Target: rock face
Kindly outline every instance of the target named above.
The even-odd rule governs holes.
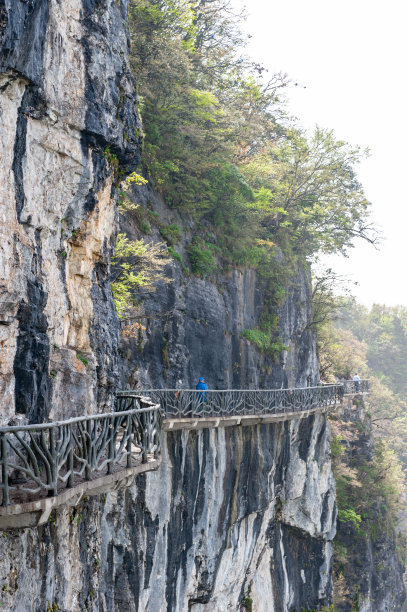
[[[181,611],[208,612],[245,609],[244,604],[252,600],[254,610],[261,612],[299,611],[316,608],[331,601],[331,560],[335,518],[335,492],[329,453],[329,432],[324,415],[315,415],[302,420],[258,426],[220,428],[210,430],[169,432],[165,435],[162,465],[159,470],[139,477],[131,488],[86,501],[77,509],[59,510],[43,528],[9,533],[1,541],[0,581],[4,586],[1,600],[9,611],[38,611],[46,601],[70,612],[89,610],[168,612]]]
[[[260,353],[255,346],[241,335],[244,330],[256,328],[265,308],[265,287],[254,269],[234,269],[224,274],[220,273],[213,278],[201,279],[186,273],[179,262],[175,261],[169,267],[168,274],[172,279],[171,283],[159,286],[156,292],[145,299],[138,312],[139,320],[147,328],[139,339],[121,338],[121,386],[127,388],[174,388],[180,379],[184,388],[195,388],[199,376],[204,376],[211,389],[240,388],[284,388],[305,386],[319,382],[314,333],[308,326],[311,315],[311,286],[309,274],[302,267],[286,288],[286,297],[281,306],[273,310],[268,308],[268,315],[278,317],[278,335],[288,349],[275,356]],[[157,196],[148,187],[135,190],[133,200],[158,214],[162,223],[177,223],[182,230],[182,241],[176,248],[187,261],[185,246],[192,234],[188,221],[167,208]],[[131,213],[122,219],[122,230],[133,239],[141,237],[136,222]],[[162,240],[158,230],[152,227],[149,240]]]
[[[112,167],[117,159],[130,171],[139,160],[139,123],[134,107],[134,86],[127,64],[128,43],[125,26],[126,2],[111,0],[71,0],[63,5],[57,0],[0,0],[0,158],[1,212],[0,233],[0,412],[4,423],[16,413],[33,422],[61,416],[97,412],[110,404],[116,369],[117,324],[109,286],[109,261],[116,230],[114,174]]]
[[[300,269],[278,311],[281,340],[291,348],[276,358],[259,354],[240,332],[257,327],[265,293],[254,271],[237,269],[211,281],[184,276],[178,263],[171,265],[172,282],[143,304],[148,319],[141,354],[136,342],[123,341],[120,365],[117,358],[118,325],[109,285],[110,257],[117,229],[116,194],[117,168],[130,173],[139,163],[140,127],[134,104],[134,85],[127,65],[126,0],[0,0],[0,144],[1,148],[0,289],[0,422],[36,422],[103,411],[110,407],[119,371],[124,384],[171,386],[181,377],[186,388],[204,374],[212,388],[302,386],[316,381],[317,367],[314,338],[309,330],[309,278]],[[285,423],[165,434],[162,466],[157,472],[142,476],[129,488],[83,501],[80,507],[60,509],[43,528],[9,532],[0,540],[2,551],[0,562],[3,608],[19,612],[103,610],[201,611],[249,609],[251,600],[257,610],[268,612],[318,607],[331,601],[331,543],[335,514],[334,488],[329,459],[329,430],[324,414]]]

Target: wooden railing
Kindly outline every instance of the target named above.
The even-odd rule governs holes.
[[[134,398],[131,410],[81,417],[59,422],[0,428],[0,452],[2,505],[6,506],[10,504],[39,498],[43,496],[56,496],[62,489],[74,486],[84,480],[89,480],[143,463],[148,462],[149,456],[157,458],[160,450],[161,412],[159,406]]]
[[[159,403],[163,412],[164,417],[168,419],[181,418],[217,417],[279,414],[307,411],[312,409],[333,406],[341,402],[344,394],[344,385],[326,385],[322,386],[292,389],[266,390],[201,390],[153,389],[122,391],[117,394],[116,410],[130,410],[138,396],[148,398],[155,403]]]
[[[344,394],[346,395],[358,393],[369,393],[370,387],[370,381],[367,379],[361,379],[360,381],[346,380],[339,380],[339,384],[343,385],[344,389]]]

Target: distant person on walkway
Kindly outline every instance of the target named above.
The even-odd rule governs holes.
[[[353,380],[356,392],[360,392],[360,378],[356,372],[354,376],[353,375]]]
[[[179,379],[176,384],[175,398],[176,397],[177,399],[180,395],[180,391],[182,390],[183,385],[183,381],[180,379]]]
[[[196,386],[196,390],[199,390],[204,392],[198,394],[198,398],[201,402],[202,401],[206,402],[207,399],[205,391],[208,390],[208,386],[206,385],[204,377],[200,377],[198,382]]]

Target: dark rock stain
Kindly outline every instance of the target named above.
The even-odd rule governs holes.
[[[273,565],[271,573],[271,579],[273,587],[274,602],[274,610],[287,610],[287,612],[297,612],[301,610],[318,609],[322,606],[330,604],[329,596],[320,595],[319,591],[320,583],[320,572],[325,560],[325,540],[313,538],[307,533],[298,528],[279,523],[273,523],[269,525],[267,534],[269,539],[269,545],[274,551]],[[286,608],[284,595],[286,580],[284,572],[284,566],[290,586],[290,593],[295,594],[292,603]],[[328,577],[331,569],[327,568]],[[332,589],[327,589],[328,594]]]
[[[299,442],[299,455],[302,460],[306,462],[308,457],[309,450],[315,417],[311,415],[306,418],[301,419],[298,432]]]
[[[328,492],[325,494],[322,506],[321,519],[321,531],[325,531],[327,527],[326,523],[327,519],[329,516],[329,509],[330,491],[326,491]]]
[[[16,203],[17,220],[20,222],[21,213],[23,209],[25,201],[24,186],[23,161],[26,151],[27,119],[25,112],[27,92],[25,92],[21,105],[18,112],[16,131],[14,147],[14,152],[12,168],[14,176]]]
[[[43,76],[43,53],[49,13],[49,0],[31,0],[27,2],[12,0],[1,0],[0,5],[0,35],[1,39],[0,60],[0,72],[10,71],[21,75],[35,85],[39,85]]]
[[[320,465],[323,463],[324,459],[322,451],[326,437],[326,433],[327,423],[326,419],[323,419],[320,430],[318,434],[315,446],[315,452],[314,456]]]
[[[17,315],[17,319],[19,323],[19,333],[17,339],[17,345],[14,363],[15,387],[15,398],[16,412],[27,416],[30,423],[43,422],[48,416],[50,409],[49,401],[51,388],[50,379],[48,374],[50,351],[49,341],[47,333],[48,327],[47,319],[43,312],[47,301],[47,295],[38,279],[29,280],[27,282],[27,299],[20,304]]]
[[[141,128],[135,108],[135,96],[126,93],[125,80],[133,86],[132,93],[135,89],[134,78],[121,58],[112,54],[110,40],[113,34],[124,26],[123,9],[115,3],[110,12],[111,23],[109,28],[99,16],[100,11],[105,11],[105,0],[82,0],[82,23],[86,32],[81,41],[84,53],[86,86],[85,93],[87,104],[83,142],[87,147],[101,151],[108,147],[111,154],[116,155],[124,174],[135,171],[140,164]],[[105,61],[110,63],[109,68],[115,67],[115,73],[107,75],[100,64]],[[117,119],[113,126],[108,126],[105,119],[108,114]]]

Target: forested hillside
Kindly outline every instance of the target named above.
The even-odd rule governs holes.
[[[407,409],[406,377],[407,357],[407,310],[403,307],[388,307],[376,304],[370,309],[357,304],[354,300],[337,298],[334,321],[327,320],[318,328],[320,365],[324,378],[329,381],[352,377],[356,371],[363,378],[370,378],[371,392],[366,401],[366,411],[360,406],[356,407],[357,413],[352,422],[348,415],[342,420],[332,420],[334,469],[337,483],[338,529],[336,540],[336,583],[344,601],[352,601],[358,598],[358,588],[363,589],[363,572],[355,579],[353,566],[366,564],[368,546],[376,550],[372,566],[377,575],[390,565],[383,555],[390,547],[395,549],[401,564],[405,564],[407,537],[406,525]],[[380,575],[380,582],[386,578]]]
[[[137,79],[144,133],[143,166],[140,170],[170,208],[187,218],[193,230],[183,259],[177,248],[183,229],[176,223],[164,222],[157,213],[129,202],[126,192],[122,191],[122,207],[132,214],[141,232],[148,236],[153,226],[158,227],[171,255],[195,275],[203,278],[234,266],[244,266],[256,269],[266,284],[269,307],[282,302],[290,278],[301,264],[307,266],[321,253],[346,252],[356,237],[375,240],[369,220],[369,205],[354,172],[364,152],[336,138],[332,132],[316,128],[314,135],[307,135],[285,111],[284,89],[293,86],[285,75],[269,75],[262,65],[246,57],[241,29],[243,16],[234,12],[232,3],[225,0],[131,0],[129,7],[132,67]],[[277,322],[265,314],[258,329],[248,330],[247,337],[263,350],[281,350],[282,345],[277,336]],[[131,292],[149,281],[139,275],[126,280]],[[125,314],[123,299],[119,309]]]
[[[375,303],[370,310],[352,300],[348,300],[336,311],[335,321],[324,324],[319,330],[319,347],[321,374],[328,381],[337,378],[351,378],[355,372],[359,372],[360,376],[371,380],[371,393],[367,403],[372,416],[373,426],[379,436],[385,438],[403,463],[403,469],[407,468],[407,448],[405,444],[407,429],[407,309],[403,307],[389,307]]]

